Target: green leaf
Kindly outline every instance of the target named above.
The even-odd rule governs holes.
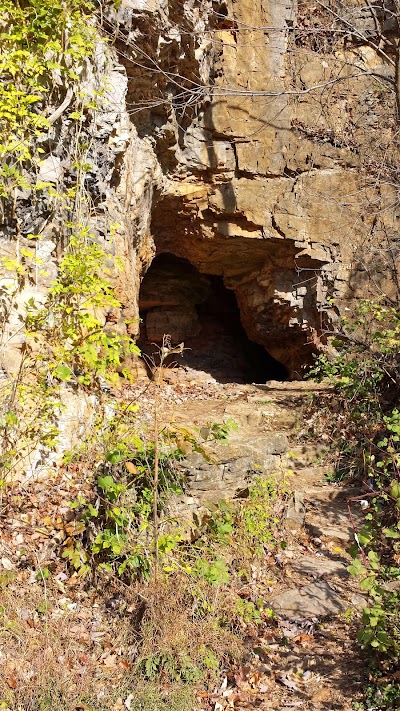
[[[391,482],[390,489],[390,495],[395,499],[400,499],[400,483],[395,480]]]
[[[89,502],[87,509],[91,517],[94,518],[98,516],[98,510],[90,503]]]
[[[365,546],[372,540],[372,535],[367,529],[363,528],[358,534],[358,538],[360,546],[364,547]]]
[[[12,411],[8,411],[5,415],[5,421],[7,425],[16,425],[18,422],[18,418],[16,414]]]
[[[72,373],[72,369],[65,365],[59,365],[54,369],[53,374],[54,376],[63,381],[67,381],[71,379]]]
[[[114,481],[112,477],[108,475],[103,477],[98,477],[98,481],[97,482],[99,487],[104,491],[108,491],[114,487]]]
[[[400,537],[400,532],[395,530],[391,528],[384,528],[382,532],[385,537],[388,538],[395,539],[399,539]]]
[[[368,576],[360,581],[360,589],[363,591],[368,591],[372,590],[375,585],[376,581],[375,576]]]
[[[361,562],[359,558],[355,558],[352,565],[348,566],[347,570],[351,575],[356,576],[364,575],[368,572],[367,571],[365,567]]]
[[[123,457],[122,453],[120,449],[117,449],[110,451],[106,454],[106,458],[109,463],[114,464],[120,462]]]

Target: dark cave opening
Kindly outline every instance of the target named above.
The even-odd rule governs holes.
[[[269,380],[287,381],[288,375],[285,366],[273,358],[263,347],[249,339],[241,323],[239,307],[234,292],[226,287],[221,276],[200,273],[189,261],[165,252],[154,259],[143,279],[140,291],[139,302],[141,321],[141,331],[138,343],[146,360],[155,352],[155,345],[160,345],[164,335],[169,334],[174,345],[183,342],[185,347],[183,354],[171,357],[169,365],[188,372],[189,377],[202,374],[205,379],[209,376],[218,382],[263,383]]]

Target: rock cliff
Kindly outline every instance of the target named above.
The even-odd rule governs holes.
[[[81,138],[89,143],[84,180],[90,203],[86,219],[101,243],[122,259],[122,271],[114,277],[122,307],[112,320],[135,335],[139,332],[139,284],[155,255],[167,253],[186,260],[202,275],[219,276],[236,297],[243,326],[249,339],[263,347],[296,378],[313,353],[327,346],[326,332],[334,330],[335,319],[359,297],[396,289],[398,217],[396,150],[396,93],[393,89],[397,46],[392,38],[394,14],[385,3],[375,18],[362,2],[297,3],[293,0],[122,0],[118,8],[106,5],[102,22],[103,43],[99,43],[81,78],[87,97],[93,95],[100,82],[103,88],[100,109],[85,108],[81,122]],[[13,369],[23,337],[18,330],[18,306],[32,296],[39,301],[54,276],[62,248],[60,221],[65,219],[48,191],[38,200],[30,189],[17,188],[13,209],[4,208],[0,247],[3,257],[15,254],[15,230],[29,247],[31,233],[42,235],[38,250],[47,263],[47,274],[26,286],[11,308],[3,353],[3,369]],[[55,189],[68,185],[77,169],[71,158],[71,120],[60,106],[48,106],[48,114],[57,115],[42,143],[43,153],[39,177]],[[164,297],[150,311],[153,322],[169,301]],[[183,299],[173,305],[185,308]],[[112,223],[114,240],[108,239]]]

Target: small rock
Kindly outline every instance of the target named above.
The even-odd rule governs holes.
[[[286,527],[292,529],[300,529],[304,524],[305,515],[304,498],[302,492],[298,491],[294,491],[286,512],[286,518],[287,520]]]
[[[325,525],[320,523],[316,524],[311,524],[310,529],[313,536],[319,537],[328,542],[339,543],[343,546],[346,547],[354,541],[354,533],[351,527],[347,525],[346,527],[340,527]]]
[[[253,447],[264,451],[264,455],[275,455],[282,454],[288,451],[289,445],[288,439],[285,433],[279,432],[273,432],[265,436],[255,439],[252,442]]]

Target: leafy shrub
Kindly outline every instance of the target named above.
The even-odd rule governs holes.
[[[333,344],[338,350],[336,357],[320,356],[312,373],[313,378],[328,377],[336,390],[329,402],[330,419],[325,418],[323,408],[318,414],[319,420],[324,420],[325,432],[341,450],[341,473],[356,476],[363,493],[349,501],[351,505],[362,503],[366,524],[356,532],[356,542],[350,550],[354,561],[348,570],[360,579],[360,588],[369,598],[368,604],[363,611],[358,639],[362,647],[372,653],[376,662],[387,670],[390,665],[396,667],[400,659],[399,591],[400,583],[400,413],[396,406],[400,382],[399,357],[400,335],[400,312],[391,305],[364,300],[359,304],[354,320],[345,319]],[[335,414],[334,423],[330,425],[332,410]]]
[[[70,504],[75,514],[75,526],[68,525],[72,535],[65,542],[62,555],[81,576],[103,572],[130,579],[137,577],[149,579],[155,544],[152,531],[154,494],[152,461],[154,454],[154,444],[145,445],[135,434],[132,441],[122,440],[119,447],[108,451],[102,473],[96,475],[91,499],[81,496]],[[174,464],[174,452],[164,451],[161,457],[160,466],[161,475],[158,482],[158,505],[162,508],[167,495],[174,491],[180,491]],[[157,537],[158,554],[163,558],[171,554],[183,538],[178,526]]]

